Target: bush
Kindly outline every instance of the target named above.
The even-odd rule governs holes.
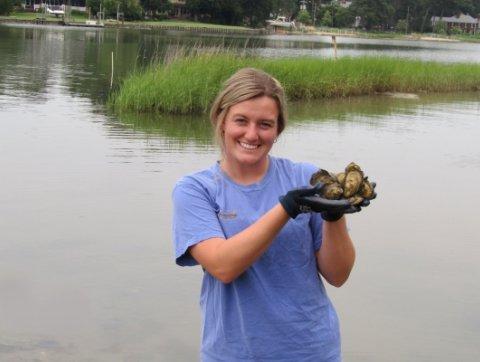
[[[448,28],[446,22],[442,21],[438,21],[434,24],[433,29],[434,33],[443,35],[447,34],[447,30]]]
[[[355,13],[354,13],[349,9],[351,8],[345,8],[338,6],[336,9],[335,13],[335,17],[333,26],[341,28],[349,27],[353,27],[355,22]]]
[[[331,27],[333,24],[333,19],[331,14],[329,10],[326,10],[322,18],[321,23],[322,26]]]
[[[449,34],[454,35],[459,35],[464,34],[463,30],[459,27],[453,27],[449,30]]]
[[[13,10],[13,1],[11,0],[0,0],[0,15],[10,15],[10,14]]]
[[[405,19],[399,19],[395,27],[395,31],[399,33],[406,33],[407,31],[407,23]]]
[[[296,20],[301,23],[306,25],[310,25],[312,22],[312,20],[310,14],[305,10],[301,10],[298,14]]]

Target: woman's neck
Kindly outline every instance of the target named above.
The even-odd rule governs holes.
[[[263,179],[266,174],[268,170],[270,160],[268,156],[262,163],[251,165],[237,165],[229,162],[224,155],[220,162],[220,166],[223,172],[224,172],[234,181],[239,184],[244,185],[249,185],[258,182]]]

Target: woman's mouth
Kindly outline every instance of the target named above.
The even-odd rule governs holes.
[[[253,150],[258,148],[259,147],[261,146],[259,145],[253,144],[242,142],[239,141],[240,146],[245,149],[249,150]]]

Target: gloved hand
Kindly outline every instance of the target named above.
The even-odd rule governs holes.
[[[289,216],[294,219],[301,213],[316,212],[321,213],[322,217],[323,218],[328,221],[335,221],[341,218],[344,213],[351,213],[360,211],[360,206],[353,206],[346,200],[330,200],[318,196],[325,184],[319,182],[312,188],[291,190],[285,195],[280,197],[279,200],[282,205]]]
[[[349,203],[350,207],[345,210],[341,210],[329,209],[325,211],[321,212],[322,219],[326,221],[336,221],[341,218],[345,214],[352,214],[361,211],[362,207],[366,207],[370,205],[370,201],[377,197],[377,193],[375,191],[375,187],[378,185],[374,182],[369,182],[372,186],[373,190],[373,194],[369,200],[365,199],[358,205],[352,205]],[[308,204],[309,203],[315,204],[319,202],[319,199],[323,201],[320,202],[323,203],[326,201],[347,201],[345,200],[332,200],[324,199],[320,197],[310,196],[302,198],[302,203]],[[320,191],[324,185],[324,184],[320,182]],[[318,184],[314,186],[316,188]]]

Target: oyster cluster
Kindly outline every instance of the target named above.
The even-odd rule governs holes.
[[[345,169],[345,171],[337,174],[330,173],[327,170],[321,169],[311,176],[310,183],[313,186],[320,182],[325,184],[320,195],[327,199],[336,200],[344,198],[348,200],[352,205],[359,205],[366,199],[370,200],[376,196],[373,185],[368,180],[359,166],[352,161]]]

